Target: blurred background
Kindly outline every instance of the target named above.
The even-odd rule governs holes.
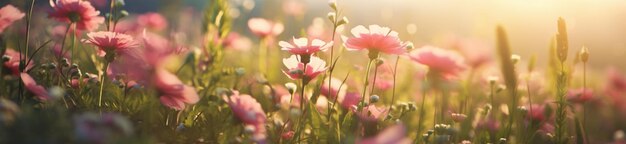
[[[622,71],[626,71],[626,44],[624,40],[626,36],[626,0],[605,0],[599,1],[577,0],[475,0],[471,1],[463,0],[337,0],[342,12],[350,21],[347,30],[357,25],[363,25],[376,24],[390,27],[401,34],[401,39],[414,42],[418,46],[427,44],[445,47],[445,42],[451,39],[471,39],[489,46],[494,46],[494,27],[499,24],[506,28],[514,53],[518,54],[524,59],[533,55],[537,56],[539,64],[545,65],[547,60],[547,48],[556,32],[556,20],[562,16],[567,22],[570,44],[570,53],[575,53],[583,46],[589,47],[591,55],[590,68],[601,71],[612,66]],[[254,17],[260,17],[283,22],[286,30],[278,39],[285,39],[290,38],[309,26],[315,17],[322,17],[327,27],[331,27],[325,17],[330,10],[326,0],[231,0],[231,15],[236,18],[234,30],[240,33],[249,34],[247,27],[247,19]],[[160,12],[170,19],[177,19],[182,11],[193,11],[200,21],[201,16],[200,12],[207,4],[209,0],[126,0],[126,9],[133,13],[143,13],[153,11]],[[106,4],[108,0],[92,0],[93,4],[102,3],[98,9],[102,11],[108,11]],[[37,1],[38,5],[49,5],[47,0]],[[187,26],[190,24],[177,24],[178,21],[170,21],[173,25]],[[344,35],[349,33],[345,30]]]

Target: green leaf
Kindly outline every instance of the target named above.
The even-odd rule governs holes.
[[[310,114],[309,112],[310,120],[310,124],[315,136],[313,139],[321,140],[317,142],[322,143],[324,142],[321,142],[322,138],[327,136],[328,129],[323,128],[324,124],[322,117],[322,116],[317,110],[314,104],[310,101],[308,103]]]

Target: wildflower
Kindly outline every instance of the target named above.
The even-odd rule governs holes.
[[[284,28],[283,24],[281,23],[275,23],[265,19],[261,18],[253,18],[248,21],[248,26],[253,34],[254,34],[262,38],[264,38],[270,36],[276,36],[283,32]]]
[[[118,54],[126,52],[130,49],[134,48],[136,46],[132,36],[124,34],[113,32],[103,31],[98,32],[91,32],[87,34],[88,38],[81,40],[85,43],[91,44],[98,47],[98,56],[104,56],[108,62],[112,62]]]
[[[465,59],[465,63],[469,66],[473,68],[478,68],[492,61],[493,57],[492,56],[493,52],[488,51],[492,49],[486,44],[481,42],[481,41],[470,39],[455,39],[454,41],[453,39],[450,45],[452,49],[458,50]]]
[[[153,12],[149,12],[149,13],[142,14],[138,16],[137,17],[137,24],[142,27],[158,31],[161,31],[168,27],[167,26],[168,24],[166,19],[161,14]]]
[[[224,95],[223,98],[232,110],[234,115],[246,125],[252,126],[255,128],[253,134],[253,140],[260,143],[265,141],[266,137],[266,130],[265,128],[266,116],[260,104],[253,98],[249,95],[241,94],[237,91],[233,91],[233,94],[229,96]]]
[[[18,9],[12,5],[7,5],[1,8],[0,9],[0,34],[2,34],[4,30],[5,29],[11,25],[13,23],[18,20],[22,19],[25,15],[24,13],[23,13]]]
[[[527,112],[526,116],[527,118],[533,121],[542,122],[545,120],[546,120],[544,113],[545,109],[545,105],[541,104],[533,104],[529,106],[528,114]]]
[[[342,86],[343,81],[335,78],[328,78],[322,82],[322,85],[320,89],[320,93],[323,95],[328,97],[332,100],[338,96],[342,97],[346,94],[346,90],[349,88],[345,84]],[[329,82],[331,87],[329,89]]]
[[[480,130],[485,130],[491,132],[496,132],[500,129],[500,125],[496,120],[492,119],[483,119],[477,123],[476,128]]]
[[[287,68],[287,70],[283,70],[283,71],[286,75],[292,79],[304,79],[308,81],[314,78],[318,75],[322,73],[327,69],[326,67],[326,63],[318,57],[312,56],[309,63],[307,64],[301,63],[297,60],[301,58],[300,57],[295,55],[293,55],[287,59],[283,59],[283,63]],[[306,66],[306,71],[305,68],[305,64]]]
[[[282,48],[280,49],[283,50],[290,52],[291,54],[298,55],[301,57],[300,62],[305,64],[309,63],[310,59],[310,56],[320,51],[326,51],[329,47],[333,45],[332,41],[327,43],[323,41],[318,39],[314,39],[310,40],[306,38],[293,38],[292,42],[291,43],[284,41],[280,41],[279,44]]]
[[[355,106],[359,103],[361,99],[361,95],[359,93],[349,92],[345,94],[346,95],[342,97],[340,94],[340,98],[339,96],[338,100],[343,108],[348,109],[349,109]]]
[[[195,104],[200,100],[196,91],[193,87],[186,85],[173,74],[166,70],[159,67],[155,72],[154,80],[154,84],[160,95],[160,100],[162,104],[173,109],[177,110],[181,110],[185,108],[185,104]]]
[[[353,113],[355,113],[359,118],[360,119],[366,121],[375,122],[381,120],[388,114],[389,110],[384,107],[380,107],[380,108],[374,105],[370,105],[365,107],[364,108],[361,112],[358,111],[356,106],[353,106],[352,109]]]
[[[356,144],[410,144],[411,142],[411,138],[410,140],[407,136],[406,138],[406,129],[404,125],[402,124],[397,124],[386,128],[375,136],[370,138],[363,139],[357,140]]]
[[[289,131],[287,132],[283,132],[285,133],[281,134],[281,137],[284,139],[289,139],[293,138],[293,137],[295,133],[294,131]]]
[[[445,77],[456,76],[465,69],[465,65],[464,65],[462,56],[455,52],[431,46],[425,46],[421,48],[413,51],[409,55],[411,59],[417,62],[429,67],[429,72],[434,72],[439,74]]]
[[[361,25],[360,25],[350,30],[354,37],[350,38],[345,38],[344,36],[345,45],[348,50],[369,50],[369,58],[373,59],[377,58],[380,52],[388,54],[401,54],[405,53],[406,49],[404,47],[407,45],[399,40],[398,33],[394,31],[387,27],[382,27],[378,25],[370,25],[368,29]]]
[[[580,51],[579,54],[580,57],[583,63],[584,61],[584,63],[588,62],[589,56],[589,52],[588,48],[583,46]]]
[[[566,96],[567,100],[574,103],[578,103],[581,104],[586,102],[592,99],[593,95],[593,90],[589,89],[579,88],[581,89],[577,89],[569,90]]]
[[[10,70],[12,74],[16,76],[20,74],[20,58],[25,61],[29,60],[28,59],[27,57],[16,51],[12,49],[6,49],[2,59],[4,61],[3,66],[9,70]],[[25,67],[23,70],[23,71],[27,71],[34,67],[33,63],[35,63],[31,60]]]
[[[21,73],[20,76],[25,88],[35,95],[38,100],[43,101],[47,101],[51,97],[46,89],[42,86],[37,84],[36,82],[29,74],[25,73]]]
[[[50,0],[50,4],[53,9],[54,10],[49,13],[49,17],[54,19],[60,22],[69,23],[73,23],[77,25],[77,29],[90,31],[94,30],[98,28],[99,24],[103,23],[105,19],[101,16],[97,16],[101,13],[93,7],[90,2],[81,0],[57,0],[54,3],[53,0]]]

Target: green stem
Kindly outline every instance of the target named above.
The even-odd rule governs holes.
[[[393,74],[393,78],[392,95],[392,99],[388,107],[388,110],[391,110],[391,108],[395,101],[396,85],[397,69],[399,61],[399,57],[401,56],[397,56],[396,59],[394,66]],[[420,120],[421,122],[421,117]],[[419,132],[419,129],[418,130]]]
[[[360,112],[361,112],[364,106],[365,100],[365,96],[366,94],[369,81],[369,77],[372,61],[373,63],[374,59],[370,59],[368,62],[366,70],[365,79],[363,86],[362,94],[361,99],[361,101],[358,105],[357,111]]]
[[[105,83],[105,80],[107,73],[106,74],[109,64],[109,62],[105,62],[105,64],[103,68],[103,71],[100,82],[100,86],[99,95],[98,106],[100,109],[101,112],[102,110],[102,99],[103,91]]]

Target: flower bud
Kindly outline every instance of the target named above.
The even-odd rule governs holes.
[[[511,59],[513,64],[515,65],[516,64],[520,61],[521,57],[519,55],[515,54],[513,54],[512,56],[511,54]]]
[[[494,76],[489,76],[487,79],[490,85],[495,85],[498,79],[498,77]]]
[[[409,50],[409,51],[414,49],[415,48],[413,43],[411,42],[407,42],[406,45],[406,49]]]
[[[335,22],[336,17],[336,13],[334,12],[330,12],[327,14],[327,18],[332,22]]]
[[[374,95],[370,96],[370,103],[375,103],[379,101],[380,99],[381,98],[377,95]]]
[[[239,76],[241,76],[245,74],[246,73],[245,68],[240,67],[235,69],[235,74]]]
[[[11,56],[7,55],[3,55],[2,57],[2,61],[5,62],[9,61],[10,59],[11,61]]]
[[[297,85],[294,83],[293,83],[289,82],[291,83],[286,83],[285,86],[288,90],[290,94],[296,93],[294,92],[297,91]]]
[[[339,21],[338,22],[336,25],[338,26],[346,24],[350,23],[349,22],[349,21],[347,17],[344,17]]]
[[[376,61],[376,66],[382,66],[380,65],[384,64],[384,59],[380,58],[377,58]]]
[[[584,46],[583,46],[580,51],[579,55],[583,63],[584,61],[584,63],[588,62],[589,54],[588,48]]]
[[[334,10],[336,11],[337,9],[337,4],[336,0],[329,0],[328,3],[329,7],[330,7]]]

